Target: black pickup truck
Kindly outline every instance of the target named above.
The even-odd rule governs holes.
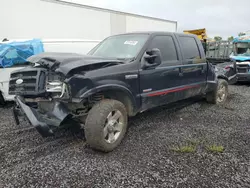
[[[67,53],[44,53],[32,56],[28,60],[32,66],[11,73],[9,87],[9,94],[16,95],[16,105],[13,110],[16,123],[19,124],[19,116],[23,114],[42,136],[49,136],[54,134],[55,129],[70,125],[77,125],[84,130],[86,141],[92,148],[106,152],[111,151],[119,145],[126,133],[128,118],[151,108],[196,96],[205,96],[208,102],[216,104],[223,104],[226,100],[228,93],[228,77],[224,72],[216,71],[213,65],[206,60],[203,46],[197,37],[193,35],[164,32],[145,32],[141,33],[129,33],[112,36],[105,39],[86,55]],[[228,65],[228,70],[234,65]]]

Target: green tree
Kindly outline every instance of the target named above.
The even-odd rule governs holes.
[[[216,41],[221,41],[222,39],[223,38],[219,36],[215,36],[214,39]]]
[[[231,37],[228,37],[228,41],[233,41],[234,37],[233,36],[229,36]]]
[[[244,36],[246,34],[242,32],[241,31],[238,35],[240,38],[240,36]]]

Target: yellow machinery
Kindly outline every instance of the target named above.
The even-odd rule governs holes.
[[[206,29],[204,28],[202,29],[188,30],[184,30],[183,32],[187,34],[192,34],[197,35],[197,36],[200,40],[204,41],[204,39],[207,39]]]

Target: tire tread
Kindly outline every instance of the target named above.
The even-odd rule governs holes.
[[[118,108],[123,113],[125,120],[125,129],[128,127],[127,126],[127,114],[125,106],[120,102],[115,100],[109,99],[105,99],[95,104],[89,112],[88,116],[87,116],[84,128],[85,134],[86,139],[91,148],[105,152],[107,152],[111,151],[117,147],[120,143],[124,136],[126,131],[127,130],[124,130],[121,136],[120,137],[115,143],[111,144],[106,143],[102,136],[103,127],[108,114],[111,111]]]

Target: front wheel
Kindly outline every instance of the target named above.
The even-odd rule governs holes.
[[[94,105],[89,112],[85,122],[84,128],[86,140],[90,147],[104,152],[109,152],[115,149],[121,142],[125,135],[127,128],[127,124],[128,120],[127,113],[125,106],[120,102],[116,100],[102,100]]]
[[[228,94],[228,83],[227,81],[223,79],[219,79],[218,82],[218,84],[216,90],[213,91],[209,93],[207,93],[206,98],[207,102],[215,104],[224,104],[226,102]]]

